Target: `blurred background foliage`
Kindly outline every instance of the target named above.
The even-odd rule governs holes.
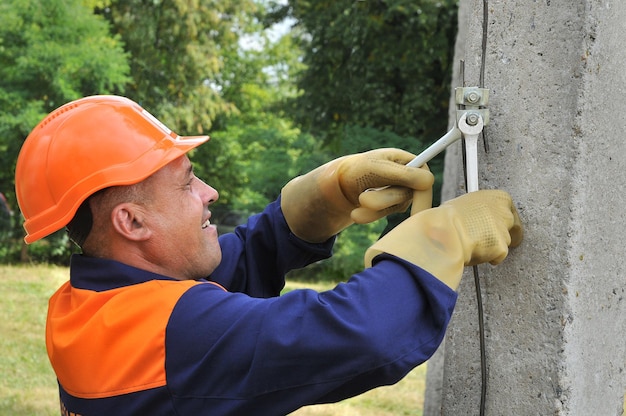
[[[77,251],[62,230],[30,246],[23,244],[22,220],[14,193],[14,169],[19,148],[32,128],[49,112],[68,101],[93,94],[118,94],[134,99],[180,135],[210,134],[213,139],[191,155],[197,174],[221,193],[213,214],[223,232],[229,230],[276,198],[286,181],[338,156],[381,147],[398,147],[417,153],[446,132],[453,51],[456,32],[457,1],[447,0],[168,0],[3,0],[0,4],[0,161],[0,263],[41,262],[67,264],[70,253]],[[333,258],[295,274],[294,279],[340,280],[361,269],[363,251],[383,232],[402,219],[402,215],[372,224],[351,227],[339,237]],[[442,166],[441,156],[429,164],[436,175],[435,204],[438,200]]]

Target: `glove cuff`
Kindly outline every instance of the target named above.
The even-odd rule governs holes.
[[[316,169],[305,175],[293,179],[281,190],[281,207],[288,225],[293,234],[305,241],[312,243],[322,243],[354,223],[349,214],[355,207],[344,195],[339,185],[337,174],[336,164],[332,162]]]

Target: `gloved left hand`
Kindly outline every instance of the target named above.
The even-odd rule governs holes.
[[[404,212],[412,201],[417,205],[429,205],[434,177],[428,169],[404,166],[415,157],[412,153],[400,149],[386,148],[342,157],[334,160],[304,175],[295,178],[285,185],[281,193],[281,206],[286,220],[292,232],[301,239],[314,243],[323,242],[355,222],[362,223],[371,222],[395,212]],[[415,194],[420,196],[419,204],[413,200]],[[387,187],[381,190],[363,192],[369,189]],[[427,203],[423,202],[421,195],[428,199]]]
[[[492,264],[499,264],[509,254],[509,247],[517,247],[523,239],[523,228],[518,214],[509,193],[499,190],[480,190],[456,198],[446,202],[436,208],[428,209],[405,220],[376,242],[365,252],[365,267],[371,266],[375,257],[382,253],[388,253],[420,267],[456,291],[461,281],[464,266],[470,266],[488,262]]]

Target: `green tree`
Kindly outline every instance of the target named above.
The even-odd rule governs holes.
[[[445,132],[450,84],[451,58],[456,32],[456,0],[382,0],[378,1],[322,0],[311,2],[304,0],[289,0],[289,11],[302,27],[305,35],[300,37],[306,68],[297,83],[304,93],[296,100],[296,116],[303,126],[315,133],[327,135],[331,142],[340,140],[345,126],[371,127],[383,131],[391,131],[398,135],[429,141]]]
[[[213,185],[220,190],[220,205],[225,210],[231,209],[243,212],[257,212],[266,199],[261,190],[253,189],[251,167],[277,134],[270,132],[277,117],[268,110],[276,99],[275,86],[269,82],[267,75],[263,70],[271,60],[270,53],[264,53],[269,44],[259,25],[254,23],[250,29],[240,37],[237,47],[225,50],[222,57],[223,68],[214,81],[219,85],[222,98],[238,110],[216,116],[211,135],[213,139],[210,144],[199,149],[194,156],[199,171]],[[261,172],[261,177],[270,170],[268,165],[268,170]],[[215,163],[205,163],[211,160]]]
[[[304,172],[327,160],[327,155],[322,151],[319,143],[309,134],[303,134],[277,105],[281,100],[297,94],[289,74],[300,67],[299,55],[291,37],[286,36],[276,41],[270,41],[259,26],[259,31],[247,43],[251,44],[225,56],[225,66],[221,76],[224,98],[233,104],[239,111],[218,117],[211,134],[215,141],[198,149],[194,157],[195,161],[207,160],[211,154],[217,152],[220,159],[227,158],[220,165],[230,163],[231,170],[220,170],[219,175],[215,175],[205,166],[198,166],[209,181],[221,188],[220,198],[227,208],[246,213],[258,212],[268,203],[276,198],[283,185],[294,176]]]
[[[14,259],[19,248],[22,234],[14,191],[14,167],[20,147],[30,130],[48,113],[65,102],[87,95],[121,92],[128,79],[129,66],[119,37],[111,36],[107,22],[94,14],[81,0],[3,0],[0,4],[0,113],[0,178],[0,191],[5,194],[14,212],[14,231],[9,250],[1,253],[7,259]],[[69,246],[61,233],[59,243],[53,238],[46,243],[54,245]],[[49,252],[43,250],[42,256],[45,261]]]
[[[141,104],[181,134],[205,134],[218,116],[236,111],[236,107],[222,96],[222,73],[225,63],[225,57],[237,50],[240,37],[254,29],[256,6],[253,0],[226,1],[208,0],[191,1],[187,0],[156,1],[134,0],[110,0],[95,10],[108,18],[113,27],[113,31],[121,36],[131,57],[131,73],[133,80],[126,92],[129,97]]]

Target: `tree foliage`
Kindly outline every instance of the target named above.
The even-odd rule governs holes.
[[[236,52],[240,36],[251,29],[257,7],[253,0],[226,1],[210,0],[156,0],[152,1],[138,0],[112,0],[98,11],[109,19],[115,33],[121,36],[131,57],[130,61],[132,80],[126,91],[128,97],[140,103],[160,118],[168,125],[174,126],[182,134],[204,134],[210,129],[215,118],[225,113],[236,111],[235,107],[222,96],[221,91],[224,86],[220,82],[223,72],[225,57]]]
[[[305,172],[326,161],[329,156],[324,152],[320,143],[310,134],[304,134],[279,108],[280,100],[297,94],[292,82],[291,73],[301,67],[292,38],[287,36],[271,43],[261,31],[254,40],[254,44],[227,56],[222,80],[223,96],[239,110],[235,113],[226,114],[216,120],[215,128],[211,133],[213,142],[198,149],[194,157],[200,172],[211,182],[215,183],[221,190],[221,205],[226,204],[229,208],[246,213],[259,212],[271,201],[277,197],[283,185],[292,177]],[[202,162],[210,159],[212,154],[219,155],[215,165],[220,168],[217,172],[213,166]]]
[[[425,143],[439,137],[446,128],[451,69],[451,53],[456,33],[456,0],[379,0],[375,1],[331,0],[289,0],[288,11],[302,27],[304,35],[300,37],[306,68],[297,83],[303,93],[294,104],[294,113],[298,121],[315,135],[323,135],[336,146],[343,136],[345,126],[371,127],[381,131],[390,131],[399,136],[417,138]]]
[[[126,57],[118,37],[110,35],[107,23],[96,16],[78,0],[50,0],[45,2],[32,0],[5,0],[0,5],[0,105],[3,111],[0,115],[0,145],[6,151],[0,153],[4,157],[2,166],[12,166],[9,162],[14,162],[19,148],[32,127],[51,110],[68,101],[85,95],[121,91],[128,80],[128,67]],[[6,191],[13,182],[3,175],[1,188]]]

